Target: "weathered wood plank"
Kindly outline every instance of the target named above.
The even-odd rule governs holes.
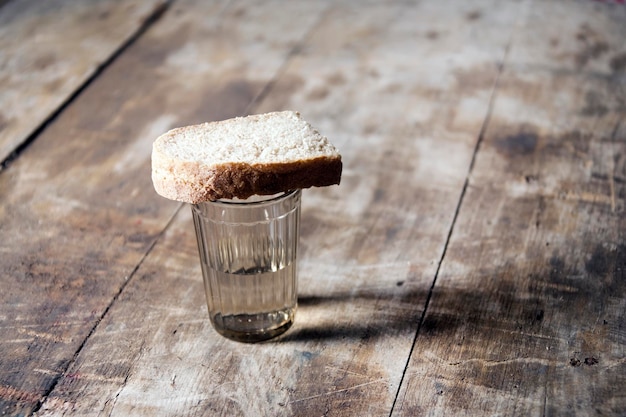
[[[180,206],[156,196],[151,183],[149,162],[151,145],[156,136],[172,126],[231,117],[241,114],[278,71],[289,52],[312,24],[323,5],[300,4],[290,20],[275,21],[276,32],[267,32],[262,24],[270,18],[272,9],[258,3],[243,10],[242,4],[222,12],[226,2],[201,2],[190,8],[183,1],[169,9],[164,17],[86,89],[0,177],[0,267],[2,318],[0,329],[0,409],[8,415],[26,414],[37,408],[40,400],[54,387],[74,356]]]
[[[413,4],[333,3],[327,11],[317,10],[321,19],[253,111],[258,112],[294,107],[337,144],[346,159],[342,186],[304,192],[300,260],[300,307],[294,328],[275,342],[247,346],[223,339],[209,327],[189,209],[185,206],[154,248],[44,404],[41,414],[122,415],[389,415],[416,330],[471,159],[475,141],[487,111],[490,95],[515,14],[493,8],[494,2],[474,1],[456,7],[440,2]],[[291,2],[282,16],[260,7],[267,15],[264,26],[292,23],[306,2]],[[195,17],[199,6],[189,3],[182,8]],[[202,38],[190,35],[189,50]],[[256,26],[244,15],[240,25]],[[193,112],[196,95],[189,92],[191,107]],[[211,56],[198,64],[209,67]]]
[[[565,73],[578,73],[582,72],[600,74],[624,73],[626,69],[626,26],[624,22],[626,15],[626,6],[612,1],[597,1],[576,0],[570,1],[529,2],[524,12],[525,21],[521,30],[517,32],[511,49],[507,66],[515,66],[519,64]]]
[[[596,62],[577,63],[572,54],[562,54],[555,50],[529,58],[514,51],[531,51],[527,41],[545,27],[532,16],[548,16],[553,4],[536,4],[524,30],[516,36],[509,68],[501,76],[490,124],[485,135],[444,262],[398,398],[394,415],[624,415],[626,411],[626,335],[624,331],[626,306],[626,222],[623,214],[626,201],[626,134],[625,77],[607,64],[607,58],[619,53],[624,43],[617,43],[623,29],[624,9],[606,8],[602,19],[593,14],[598,7],[580,2],[560,28],[560,47],[569,52],[581,39],[562,29],[578,30],[581,21],[598,30],[598,35],[608,46]]]
[[[165,6],[166,0],[135,1],[89,0],[76,1],[70,0],[36,1],[26,0],[0,4],[0,162],[4,160],[47,120],[56,110],[96,72],[98,68],[140,29],[148,20]]]

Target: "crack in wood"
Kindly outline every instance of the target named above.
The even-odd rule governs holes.
[[[390,378],[380,378],[380,379],[359,384],[345,388],[340,389],[326,392],[319,394],[302,398],[297,399],[284,403],[285,406],[291,404],[310,400],[315,399],[322,397],[336,394],[348,391],[370,385],[379,383],[388,382]]]
[[[33,408],[32,413],[36,414],[41,408],[46,401],[48,397],[54,390],[63,377],[66,376],[67,372],[76,361],[81,352],[85,347],[88,341],[95,332],[102,321],[111,309],[145,260],[161,237],[169,228],[178,213],[183,206],[182,203],[172,216],[165,227],[153,242],[124,282],[109,304],[105,309],[100,317],[96,321],[92,328],[80,345],[74,354],[72,359],[67,364],[63,372],[58,374],[41,398]],[[114,397],[117,399],[119,393],[127,383],[131,368],[130,367],[118,394]],[[143,343],[139,351],[139,357],[143,351]]]
[[[420,330],[424,322],[436,283],[445,257],[464,198],[469,185],[472,172],[474,168],[475,162],[491,117],[499,82],[512,46],[515,35],[516,29],[519,25],[515,25],[505,46],[502,59],[498,66],[498,70],[493,84],[488,102],[487,111],[484,119],[477,139],[464,183],[443,248],[432,283],[427,296],[422,314],[419,320],[414,338],[404,369],[402,376],[398,385],[398,389],[389,413],[390,417],[393,415],[397,403],[400,390],[405,380],[409,364],[419,336]],[[525,5],[529,8],[532,0],[528,0]]]
[[[438,265],[425,304],[424,309],[420,318],[413,343],[407,361],[404,372],[399,384],[399,390],[405,378],[407,368],[419,335],[420,329],[424,321],[436,282],[453,232],[455,223],[458,217],[465,193],[468,187],[471,174],[479,148],[483,138],[484,133],[488,124],[492,109],[499,78],[503,70],[507,55],[511,44],[510,40],[505,49],[504,58],[502,63],[499,67],[489,100],[488,110],[479,134],[462,191],[457,205],[455,211]],[[397,400],[397,394],[389,415],[392,416]]]
[[[488,367],[511,363],[534,363],[542,365],[547,366],[552,362],[548,360],[544,360],[537,358],[523,357],[518,358],[494,359],[471,358],[460,361],[447,363],[447,365],[452,366],[458,366],[467,364],[472,363],[478,363],[484,366]]]
[[[23,151],[39,137],[43,131],[63,113],[103,72],[107,68],[115,61],[132,45],[155,23],[161,18],[174,0],[163,0],[163,2],[158,4],[145,19],[141,23],[136,31],[116,50],[114,50],[108,58],[104,60],[82,84],[77,86],[76,90],[72,93],[47,117],[26,136],[22,142],[18,144],[6,158],[0,162],[0,172],[4,171],[9,165],[21,155]]]

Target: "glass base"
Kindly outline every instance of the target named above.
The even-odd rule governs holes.
[[[288,330],[294,323],[295,309],[289,309],[266,313],[262,313],[250,315],[246,314],[224,316],[217,314],[211,318],[213,326],[218,333],[227,338],[240,342],[252,343],[264,341],[278,336]]]

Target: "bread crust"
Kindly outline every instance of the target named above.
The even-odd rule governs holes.
[[[153,169],[152,179],[156,191],[161,195],[170,199],[194,204],[206,201],[237,198],[244,199],[254,195],[270,195],[289,190],[335,185],[340,183],[342,168],[341,158],[329,158],[323,157],[307,161],[301,161],[283,164],[261,164],[251,165],[243,163],[233,163],[210,167],[199,164],[180,161],[162,169]],[[185,172],[185,176],[176,175],[175,172]]]
[[[340,154],[278,163],[252,163],[231,162],[211,165],[198,161],[186,161],[168,155],[155,143],[152,153],[152,179],[156,192],[169,199],[195,204],[206,201],[237,198],[244,199],[254,195],[269,195],[291,190],[333,185],[341,183],[342,163]],[[171,136],[172,131],[165,134]]]

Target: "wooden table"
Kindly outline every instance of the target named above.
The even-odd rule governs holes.
[[[135,0],[4,0],[0,2],[0,294],[0,413],[17,416],[340,416],[626,415],[626,7],[622,1],[558,0],[281,1]],[[156,196],[150,180],[151,141],[171,127],[281,109],[295,109],[337,145],[345,160],[342,185],[304,191],[299,261],[299,308],[295,324],[283,337],[261,344],[238,344],[218,336],[209,323],[189,206]]]

